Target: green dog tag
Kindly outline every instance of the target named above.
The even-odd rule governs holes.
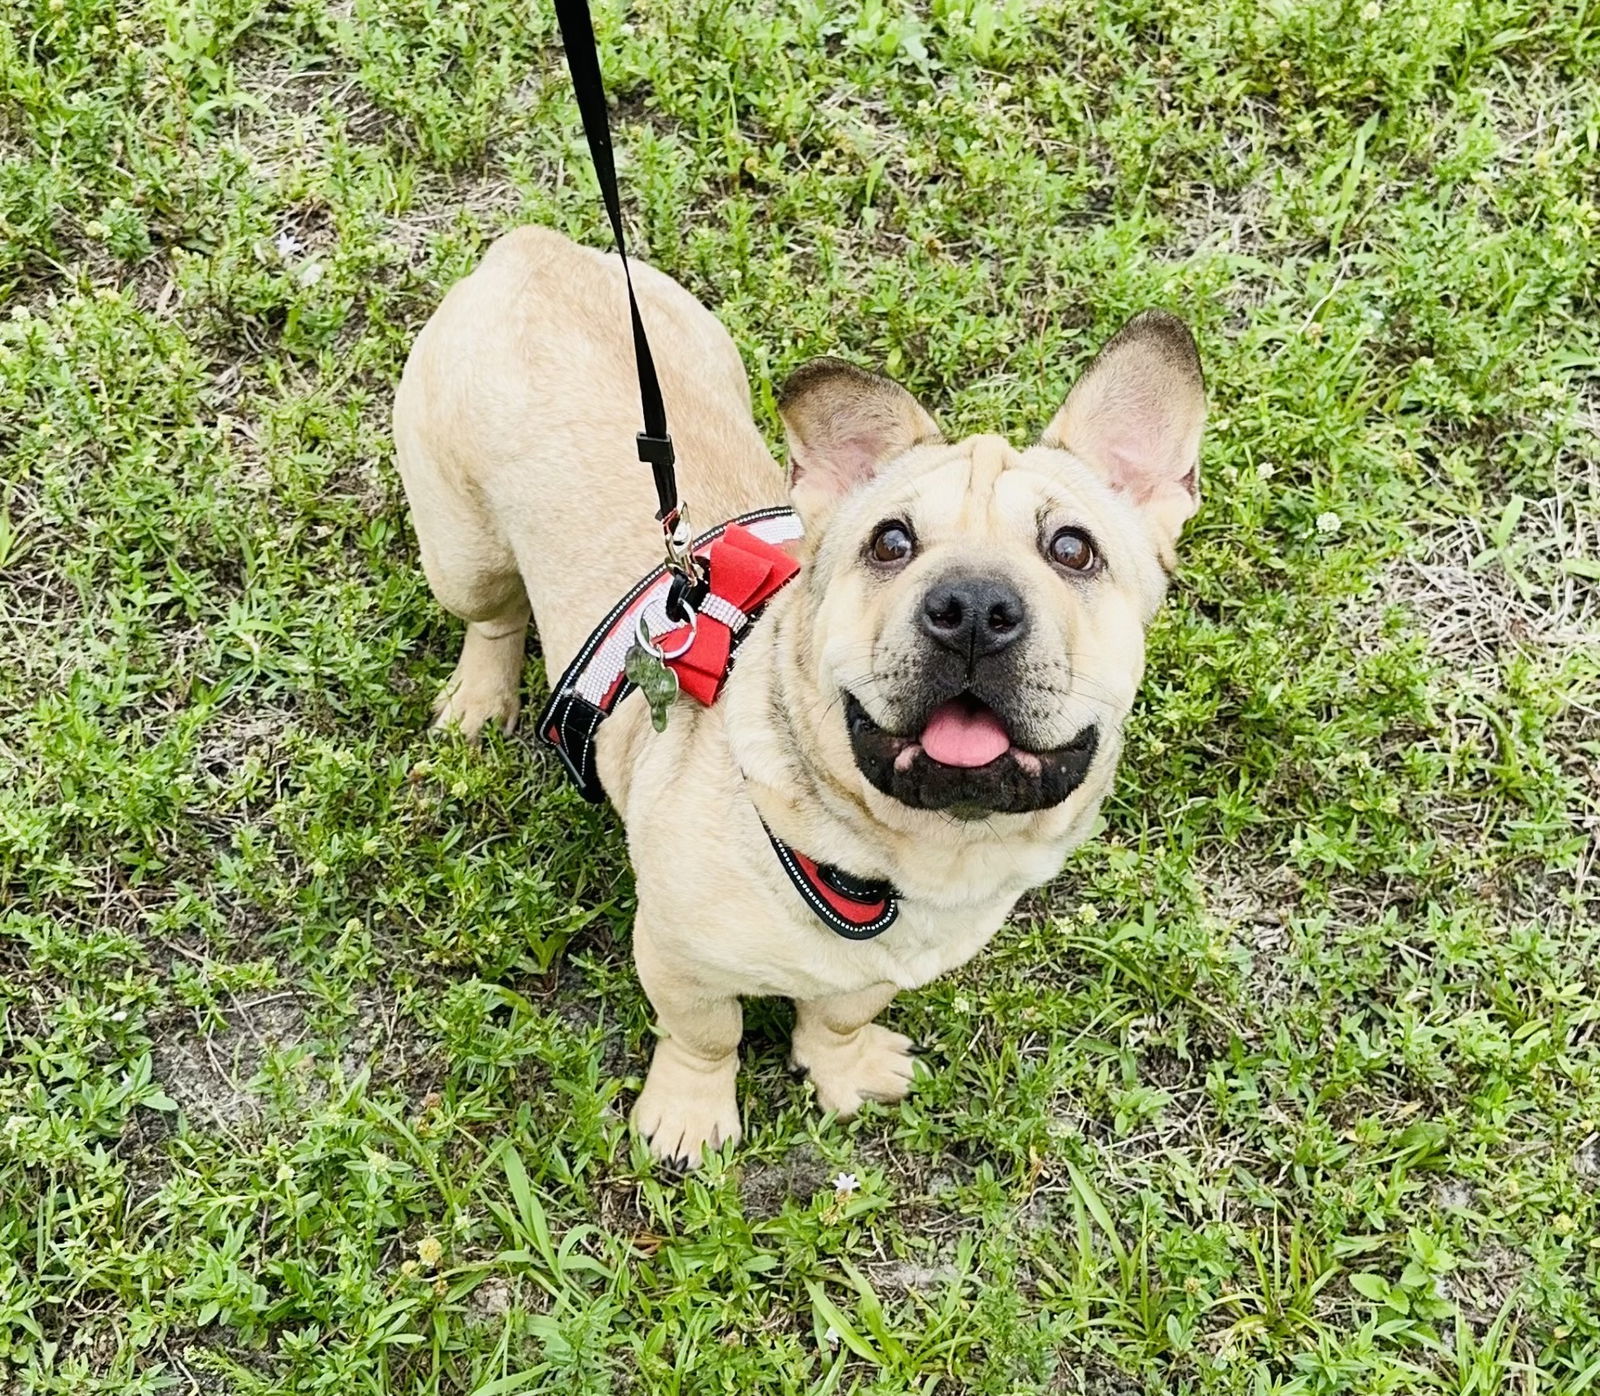
[[[625,677],[643,693],[650,709],[652,724],[657,733],[665,730],[671,706],[678,695],[680,686],[677,676],[658,656],[636,642],[626,654],[624,669]]]

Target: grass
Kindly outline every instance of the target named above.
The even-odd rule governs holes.
[[[544,7],[485,0],[11,0],[0,41],[0,1219],[0,1391],[23,1393],[992,1393],[1600,1393],[1600,716],[1599,10],[1589,1],[930,0],[926,6],[687,0],[598,13],[632,220],[647,255],[718,307],[743,350],[773,439],[772,383],[820,351],[888,366],[959,430],[1037,431],[1096,342],[1139,306],[1164,303],[1195,322],[1214,392],[1202,511],[1164,619],[1108,826],[973,965],[894,1007],[933,1069],[911,1101],[842,1126],[821,1121],[783,1067],[784,1007],[756,1006],[746,1055],[747,1144],[702,1177],[660,1176],[622,1123],[651,1041],[627,946],[632,884],[614,820],[580,805],[524,734],[474,751],[423,730],[460,640],[422,582],[386,437],[389,397],[412,334],[497,231],[540,220],[602,245],[604,221]]]

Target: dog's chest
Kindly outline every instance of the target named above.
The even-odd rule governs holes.
[[[906,989],[917,988],[966,963],[985,946],[1002,925],[1011,904],[1009,899],[1001,905],[955,912],[905,903],[895,924],[876,944],[885,961],[881,978]]]
[[[898,917],[886,932],[869,940],[849,940],[830,931],[809,914],[783,914],[783,934],[764,936],[759,958],[740,953],[729,956],[723,968],[741,981],[740,994],[805,999],[847,994],[890,982],[901,989],[914,989],[969,961],[998,930],[1011,906],[1009,901],[952,911],[903,902]]]

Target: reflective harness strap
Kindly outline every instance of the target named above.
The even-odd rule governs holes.
[[[866,940],[878,936],[895,921],[899,911],[899,895],[893,885],[885,880],[870,880],[857,878],[831,865],[819,864],[777,838],[763,821],[763,827],[783,869],[813,913],[838,935],[851,940]]]
[[[635,687],[624,674],[627,653],[634,643],[641,612],[652,633],[670,630],[672,623],[667,614],[668,596],[674,580],[665,564],[642,578],[609,612],[590,635],[556,683],[538,722],[538,738],[553,749],[586,800],[601,803],[606,797],[595,766],[595,738],[600,725]],[[693,555],[704,560],[714,543],[732,525],[742,526],[764,542],[777,545],[800,538],[801,524],[792,508],[774,507],[742,515],[701,535],[692,544]],[[729,660],[748,633],[753,617],[730,608],[714,617],[729,625]]]

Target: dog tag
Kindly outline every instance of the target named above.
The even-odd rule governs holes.
[[[665,730],[671,706],[678,695],[680,686],[677,674],[655,654],[636,642],[629,650],[625,658],[624,672],[627,679],[643,693],[650,709],[652,724],[657,733]]]

